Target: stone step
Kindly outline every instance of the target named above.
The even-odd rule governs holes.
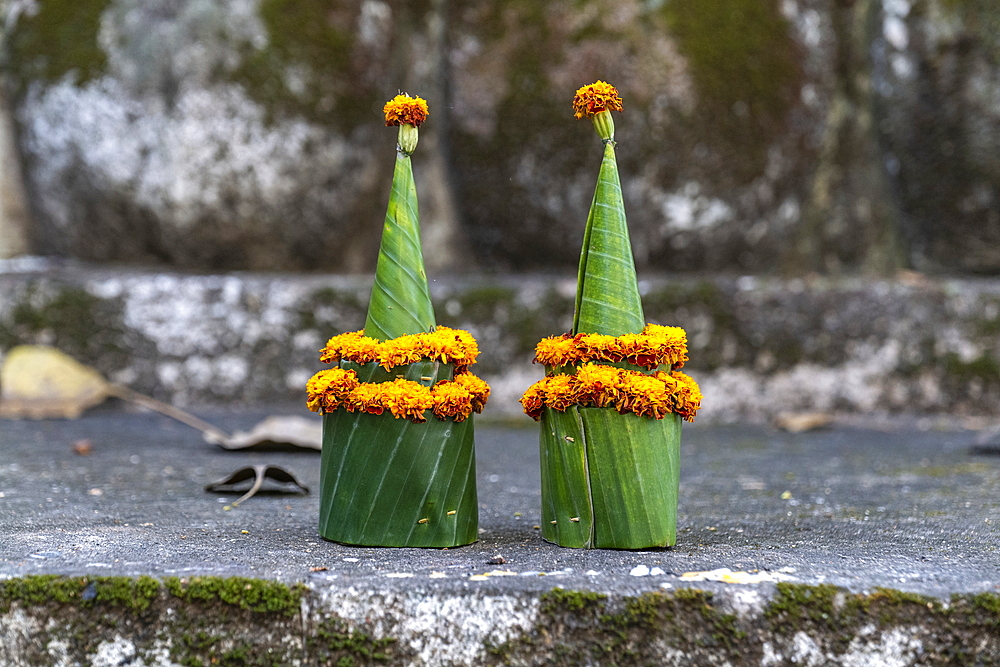
[[[1000,576],[998,514],[1000,460],[969,454],[970,432],[955,428],[921,430],[913,419],[884,422],[879,430],[839,425],[825,430],[791,435],[760,426],[686,425],[683,438],[678,540],[674,548],[627,551],[565,549],[541,540],[537,429],[481,425],[477,434],[480,540],[458,549],[384,549],[346,546],[322,540],[317,534],[319,458],[315,452],[233,452],[205,444],[196,431],[156,415],[102,408],[73,421],[0,423],[0,665],[411,665],[415,666],[723,664],[736,665],[917,665],[973,651],[983,665],[1000,662]],[[203,487],[242,466],[264,461],[283,466],[313,490],[309,495],[258,495],[227,511],[237,494],[208,494]],[[246,429],[266,411],[200,412],[226,430]],[[90,454],[74,454],[74,445],[86,439]]]
[[[903,274],[893,280],[813,277],[789,279],[747,276],[643,276],[641,282],[647,321],[687,328],[691,348],[688,367],[707,397],[700,417],[720,421],[767,420],[784,411],[831,411],[862,414],[917,412],[996,417],[1000,407],[1000,279],[952,279]],[[323,366],[316,357],[330,335],[363,328],[371,277],[365,276],[246,273],[203,275],[111,268],[32,258],[0,262],[0,352],[23,342],[55,345],[114,380],[177,405],[302,401],[304,382]],[[546,275],[446,276],[431,280],[439,324],[468,329],[478,338],[482,352],[476,370],[495,390],[484,417],[502,419],[519,415],[518,397],[543,371],[531,363],[534,345],[542,337],[568,331],[572,320],[574,277]]]

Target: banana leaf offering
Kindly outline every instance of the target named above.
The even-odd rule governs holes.
[[[490,390],[487,384],[467,370],[479,354],[476,340],[466,331],[436,326],[422,254],[417,199],[410,156],[416,148],[419,127],[427,117],[427,104],[422,98],[399,95],[385,105],[386,125],[399,127],[394,177],[377,262],[375,279],[364,329],[333,336],[321,352],[320,359],[333,366],[314,375],[307,384],[307,406],[324,415],[320,489],[320,534],[326,539],[352,545],[399,547],[451,547],[475,542],[478,532],[478,508],[475,469],[473,413],[482,411]]]
[[[674,545],[676,536],[681,420],[693,420],[703,398],[696,382],[679,370],[688,359],[686,333],[680,328],[645,323],[633,259],[616,160],[612,110],[622,112],[622,102],[617,89],[603,81],[578,89],[574,104],[576,118],[591,118],[604,144],[603,160],[585,231],[579,267],[573,331],[541,340],[536,349],[535,363],[545,364],[546,376],[529,388],[520,401],[526,413],[541,423],[542,536],[547,540],[568,547],[634,549]]]

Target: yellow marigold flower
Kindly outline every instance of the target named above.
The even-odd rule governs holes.
[[[548,366],[558,366],[571,364],[578,360],[579,356],[576,347],[575,339],[568,335],[546,337],[536,345],[534,362]]]
[[[693,422],[696,414],[700,408],[703,396],[697,383],[689,376],[681,372],[675,372],[671,373],[671,377],[677,382],[677,389],[675,390],[674,397],[675,404],[674,411],[681,415],[686,421]]]
[[[596,361],[618,362],[623,361],[652,370],[661,365],[668,365],[675,369],[681,368],[687,360],[687,343],[685,331],[678,327],[667,327],[649,324],[640,334],[625,334],[618,337],[596,334],[579,334],[573,337],[567,335],[550,337],[538,342],[534,361],[550,367],[572,365]]]
[[[659,365],[671,365],[676,369],[681,368],[688,359],[687,352],[687,338],[685,330],[679,327],[675,327],[647,324],[640,336],[640,342],[633,353],[626,356],[631,363],[649,368],[654,368]]]
[[[545,407],[563,411],[573,405],[601,407],[612,406],[621,413],[631,413],[660,420],[670,413],[676,413],[688,421],[692,421],[701,404],[702,396],[696,382],[684,373],[659,371],[649,375],[639,371],[625,370],[598,364],[584,364],[575,375],[550,375],[531,386],[522,396],[521,403],[525,413],[538,421]]]
[[[597,407],[605,407],[616,402],[620,395],[621,375],[621,370],[611,366],[590,363],[580,366],[574,378],[576,389],[576,394],[579,402]]]
[[[418,128],[425,121],[429,114],[426,101],[419,97],[411,97],[406,94],[399,94],[385,104],[384,111],[387,126],[398,126],[408,124]]]
[[[613,336],[600,334],[581,334],[574,339],[580,358],[588,360],[617,362],[623,358],[620,349],[619,339]]]
[[[382,383],[378,385],[383,390],[382,401],[383,405],[397,418],[408,418],[415,422],[421,422],[425,421],[423,413],[433,407],[434,402],[429,388],[416,382],[400,378],[390,383]]]
[[[433,403],[433,414],[441,420],[451,417],[457,422],[463,421],[472,413],[472,394],[464,387],[457,382],[449,381],[441,381],[434,386],[431,392]]]
[[[524,393],[519,401],[525,413],[536,421],[540,419],[545,403],[544,383],[547,378],[531,385]]]
[[[363,336],[363,330],[354,332],[349,332],[332,337],[321,351],[320,360],[327,363],[336,363],[342,359],[346,359],[361,364],[367,363],[376,359],[378,355],[379,343],[376,339]]]
[[[386,341],[379,346],[379,353],[377,359],[381,366],[387,370],[397,366],[413,363],[420,360],[424,355],[424,346],[419,334],[417,335],[407,335]]]
[[[542,382],[542,389],[544,393],[544,399],[547,406],[560,411],[564,411],[569,407],[579,402],[577,386],[575,376],[558,374],[546,377]]]
[[[622,392],[616,403],[616,408],[620,412],[632,412],[640,416],[645,416],[660,420],[671,410],[672,404],[668,390],[663,381],[656,377],[646,375],[639,372],[627,371],[622,373]]]
[[[576,118],[590,117],[607,110],[623,111],[622,101],[616,88],[608,83],[599,80],[593,84],[584,86],[577,90],[573,100],[573,106]]]
[[[425,355],[432,360],[454,363],[458,366],[467,366],[475,363],[479,353],[477,341],[469,332],[459,329],[454,329],[442,326],[438,326],[434,332],[426,335],[426,350]]]
[[[424,358],[445,363],[454,363],[459,371],[474,363],[479,355],[478,344],[470,334],[464,330],[438,327],[436,332],[407,335],[381,342],[373,338],[365,337],[362,331],[341,334],[330,339],[321,353],[320,359],[331,364],[344,359],[361,364],[376,361],[387,370],[396,366],[414,363]]]
[[[352,412],[359,411],[379,415],[383,414],[386,408],[382,400],[383,392],[378,383],[363,383],[353,390],[344,402],[344,406],[347,410]]]
[[[470,373],[466,372],[456,373],[454,377],[454,381],[468,391],[471,395],[471,401],[472,409],[477,413],[481,413],[488,399],[491,392],[490,386],[480,378]]]
[[[307,383],[307,406],[311,411],[323,413],[335,410],[358,385],[357,374],[352,370],[346,370],[338,368],[332,368],[317,372]]]

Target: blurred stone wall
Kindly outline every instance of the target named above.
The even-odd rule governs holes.
[[[906,265],[926,272],[1000,272],[1000,5],[991,0],[97,0],[4,0],[4,66],[33,218],[31,251],[103,262],[156,264],[204,270],[261,269],[355,272],[372,269],[391,173],[394,132],[380,126],[380,106],[400,89],[428,98],[432,111],[415,158],[429,269],[564,269],[575,265],[600,156],[600,144],[587,122],[573,120],[569,103],[575,89],[600,77],[620,87],[627,111],[617,118],[620,166],[638,266],[645,271],[717,271],[746,273],[887,272]]]
[[[684,326],[689,336],[690,361],[685,370],[699,382],[706,397],[700,419],[717,421],[764,420],[783,412],[818,410],[860,414],[917,413],[997,418],[1000,407],[1000,279],[928,279],[906,273],[902,278],[882,281],[857,278],[680,278],[640,280],[646,318],[655,323]],[[367,276],[198,275],[52,265],[40,260],[0,263],[0,357],[16,344],[52,344],[116,381],[173,403],[195,407],[223,403],[270,404],[304,411],[305,380],[323,367],[317,353],[331,335],[362,328],[371,284]],[[472,370],[490,383],[494,391],[483,417],[524,419],[517,401],[525,389],[543,375],[543,368],[531,362],[537,340],[571,328],[575,281],[574,277],[508,276],[501,279],[440,278],[430,284],[439,323],[467,329],[478,339],[482,353]]]

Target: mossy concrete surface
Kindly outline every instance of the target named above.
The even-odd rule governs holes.
[[[892,279],[832,278],[688,277],[640,275],[646,319],[656,323],[681,326],[689,332],[690,370],[707,396],[699,420],[766,420],[783,411],[820,411],[854,414],[925,413],[987,419],[1000,417],[1000,279],[936,279],[905,272]],[[183,405],[301,401],[306,380],[319,369],[318,351],[330,336],[363,327],[371,281],[369,276],[295,275],[252,273],[205,275],[110,269],[27,258],[0,263],[0,354],[18,344],[52,344],[111,378],[147,394]],[[432,278],[431,289],[439,324],[469,329],[480,342],[481,356],[475,370],[495,388],[483,418],[505,419],[520,416],[517,398],[543,371],[531,361],[538,340],[570,329],[575,285],[573,276],[449,275]]]
[[[760,665],[905,666],[909,665],[1000,665],[1000,460],[969,453],[970,431],[929,420],[889,420],[794,435],[759,426],[685,425],[676,547],[633,551],[564,549],[541,540],[537,429],[477,424],[477,480],[481,531],[477,543],[454,549],[389,549],[344,546],[319,538],[318,455],[313,451],[227,451],[205,444],[196,431],[160,416],[105,407],[72,421],[0,423],[0,665],[443,665]],[[313,490],[309,495],[260,494],[232,509],[237,494],[209,494],[204,486],[245,465],[280,464]],[[198,412],[228,431],[247,428],[276,408]],[[90,455],[73,453],[81,439],[90,442]]]
[[[463,665],[681,665],[685,664],[770,665],[994,665],[1000,658],[1000,595],[957,596],[945,602],[887,588],[860,595],[829,585],[779,584],[762,596],[755,591],[713,593],[693,587],[631,596],[557,587],[537,594],[484,594],[468,592],[428,598],[422,609],[414,605],[420,590],[400,594],[355,590],[347,607],[329,605],[343,599],[324,585],[290,587],[265,580],[198,578],[161,582],[152,578],[31,576],[0,581],[0,659],[9,667],[73,664],[110,665],[259,666],[327,665],[341,667],[368,665],[458,666]],[[241,593],[279,590],[296,603],[284,609],[255,609],[218,595],[195,599],[176,595],[173,587],[186,584],[235,589]]]

